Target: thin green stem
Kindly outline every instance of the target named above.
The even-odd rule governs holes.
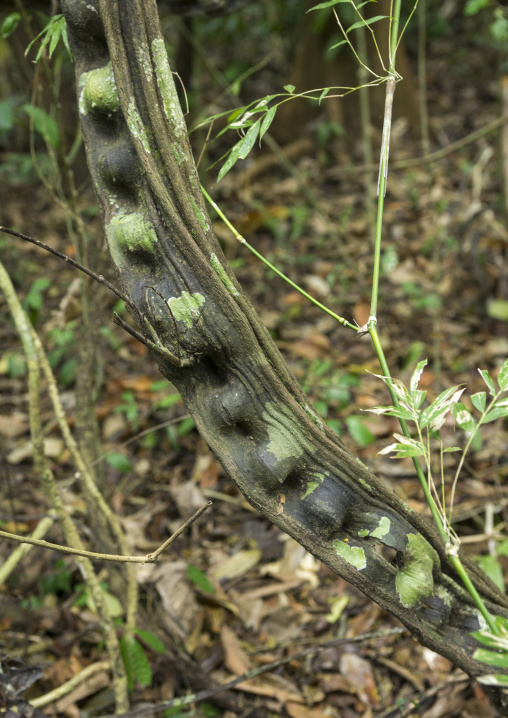
[[[390,134],[394,93],[396,84],[396,79],[390,78],[386,85],[385,113],[384,118],[382,146],[381,148],[378,183],[378,204],[376,222],[376,229],[374,253],[373,284],[372,282],[371,307],[369,321],[369,327],[371,323],[375,324],[377,320],[377,311],[379,287],[382,234],[383,222],[384,200],[386,192],[386,188],[388,169]]]
[[[448,553],[449,559],[457,571],[463,582],[481,614],[487,623],[491,632],[495,635],[499,635],[501,633],[492,616],[485,605],[482,599],[458,556]]]
[[[314,298],[280,271],[247,242],[244,237],[240,234],[224,214],[208,193],[205,188],[201,186],[202,191],[205,197],[223,221],[233,233],[236,239],[243,245],[249,249],[252,253],[281,278],[297,291],[322,310],[342,325],[359,332],[359,328],[342,317],[338,315]]]
[[[444,528],[442,518],[430,491],[424,472],[416,456],[412,461],[433,518],[444,544],[448,544],[448,535]],[[398,407],[400,404],[396,393],[391,384],[391,375],[386,360],[379,336],[375,324],[369,327],[369,332],[384,376],[388,379],[387,386],[394,406]],[[407,423],[404,419],[399,419],[402,432],[406,438],[411,438],[410,432]]]
[[[395,65],[396,53],[398,42],[399,27],[401,3],[401,0],[395,0],[393,14],[391,21],[390,56],[390,73],[395,73]]]
[[[475,437],[487,414],[494,406],[503,390],[500,390],[494,397],[482,414],[478,422],[471,433],[462,452],[460,460],[456,470],[452,484],[452,488],[450,500],[450,510],[448,520],[451,525],[452,519],[453,507],[455,492],[459,476],[461,472],[467,454]]]

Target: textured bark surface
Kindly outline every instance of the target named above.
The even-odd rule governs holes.
[[[139,328],[153,345],[153,353],[162,373],[176,385],[205,440],[251,504],[335,571],[404,623],[418,640],[474,676],[492,671],[471,657],[477,642],[468,634],[480,627],[479,615],[448,562],[435,528],[404,504],[343,447],[339,439],[316,417],[228,266],[215,237],[205,207],[159,25],[155,0],[64,0],[63,7],[69,26],[76,68],[79,106],[89,165],[99,201],[110,252],[127,295],[137,305]],[[508,601],[469,561],[464,560],[493,613],[508,616]],[[380,553],[379,544],[395,549],[396,559],[389,563]]]

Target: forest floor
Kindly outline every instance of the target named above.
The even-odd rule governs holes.
[[[167,709],[166,716],[288,716],[292,718],[455,718],[495,718],[482,690],[443,658],[422,647],[406,632],[395,632],[398,622],[328,569],[249,507],[198,435],[175,389],[161,377],[145,349],[110,322],[114,299],[105,294],[100,315],[100,366],[95,404],[101,443],[100,475],[108,501],[123,522],[131,554],[143,555],[154,550],[209,499],[213,505],[170,547],[159,564],[139,566],[139,643],[150,664],[135,671],[132,708],[212,687],[263,666],[267,671],[188,709]],[[505,215],[499,129],[447,155],[438,162],[421,161],[403,170],[396,162],[421,156],[421,143],[395,118],[386,208],[378,327],[393,375],[407,382],[418,360],[430,359],[420,383],[432,399],[447,386],[465,384],[468,396],[485,388],[477,368],[496,373],[508,354],[508,236]],[[362,326],[369,317],[372,258],[371,223],[365,205],[365,173],[354,169],[363,163],[361,140],[336,138],[323,145],[310,135],[310,149],[292,155],[289,170],[277,158],[268,171],[262,171],[269,151],[238,164],[214,190],[214,197],[240,232],[271,262],[331,309]],[[232,267],[319,414],[341,435],[345,444],[417,512],[429,513],[410,462],[377,455],[397,430],[396,420],[364,411],[389,401],[370,340],[338,325],[248,253],[215,217],[214,225]],[[15,684],[11,697],[24,716],[27,701],[45,694],[107,657],[94,607],[74,557],[34,547],[0,586],[0,685]],[[21,345],[2,299],[0,306],[0,528],[15,533],[30,534],[50,509],[33,466],[28,413],[26,371]],[[76,346],[79,341],[80,289],[75,272],[32,246],[2,238],[2,258],[46,348],[56,374],[70,425],[74,427]],[[481,561],[495,580],[503,581],[508,545],[501,535],[507,522],[508,425],[503,420],[489,425],[467,460],[455,496],[454,525],[466,551]],[[437,52],[428,59],[432,150],[440,149],[500,117],[496,90],[448,79],[447,58]],[[3,153],[5,185],[0,189],[3,223],[71,254],[64,212],[16,154]],[[41,409],[47,453],[67,506],[91,550],[94,535],[71,458],[58,431],[50,401],[44,393]],[[91,718],[111,713],[110,676],[102,669],[39,713]],[[103,564],[96,562],[122,635],[123,611]],[[82,196],[89,233],[99,232],[91,189],[85,185]],[[55,523],[44,538],[57,544],[65,541]],[[13,543],[0,542],[0,566],[13,551]],[[446,475],[453,476],[454,454],[447,454]]]

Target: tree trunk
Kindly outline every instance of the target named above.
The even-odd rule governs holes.
[[[90,170],[98,197],[110,252],[124,289],[137,308],[136,320],[151,347],[162,374],[177,386],[204,439],[252,505],[322,561],[397,618],[423,643],[473,676],[492,672],[492,668],[471,658],[477,643],[469,634],[481,625],[479,614],[449,563],[436,529],[394,495],[352,455],[314,413],[227,264],[212,229],[204,203],[158,20],[155,0],[63,0],[76,67],[79,106]],[[508,617],[508,601],[469,560],[462,557],[491,612]],[[396,560],[390,563],[377,551],[380,544],[396,551]]]

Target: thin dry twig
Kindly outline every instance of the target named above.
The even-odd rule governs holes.
[[[98,553],[80,549],[55,544],[42,540],[21,536],[0,530],[0,537],[17,543],[34,545],[46,549],[59,551],[65,553],[84,557],[96,560],[101,560],[128,563],[158,563],[160,554],[171,544],[211,506],[213,502],[209,501],[202,506],[170,537],[154,552],[143,556],[129,556]]]

